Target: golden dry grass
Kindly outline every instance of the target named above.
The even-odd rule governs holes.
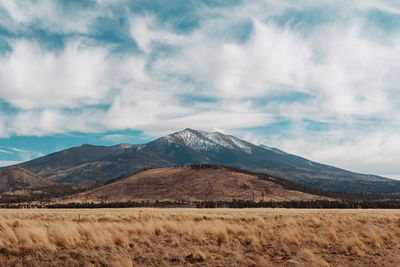
[[[189,209],[99,209],[95,210],[0,210],[0,266],[173,266],[187,265],[204,266],[398,266],[400,262],[400,210],[296,210],[274,209],[217,209],[211,210]]]

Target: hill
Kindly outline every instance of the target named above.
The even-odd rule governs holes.
[[[17,165],[50,180],[56,181],[77,183],[85,179],[95,179],[105,182],[124,174],[134,172],[143,168],[162,168],[180,165],[207,163],[231,166],[257,172],[262,172],[273,176],[283,178],[307,186],[322,190],[358,193],[360,192],[389,193],[400,192],[400,182],[379,176],[359,174],[322,164],[263,145],[256,145],[239,139],[233,136],[215,132],[198,131],[190,129],[185,130],[162,137],[146,144],[135,145],[123,144],[112,146],[93,146],[87,144],[51,154],[43,157]]]
[[[20,190],[32,190],[38,188],[53,186],[55,182],[43,178],[33,173],[19,167],[10,167],[0,172],[0,193],[7,192],[14,192]]]
[[[66,183],[58,183],[41,177],[25,169],[14,166],[0,171],[0,203],[16,203],[36,201],[45,201],[55,197],[59,197],[69,195],[96,187],[101,185],[100,182],[92,180],[83,180],[76,184]]]
[[[203,166],[199,165],[182,167],[151,169],[121,178],[108,184],[70,197],[68,201],[102,202],[100,201],[113,202],[140,201],[176,201],[180,200],[199,201],[211,201],[222,200],[229,201],[236,199],[258,201],[262,200],[267,201],[313,200],[328,198],[305,192],[302,187],[294,188],[292,184],[285,184],[279,179],[268,177],[262,178],[254,174],[221,166],[209,165]]]

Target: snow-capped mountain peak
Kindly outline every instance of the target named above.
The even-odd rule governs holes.
[[[218,132],[213,132],[201,131],[193,130],[188,128],[184,130],[170,135],[163,138],[169,143],[182,143],[187,146],[197,151],[218,151],[223,148],[239,150],[243,151],[251,155],[251,149],[248,143],[232,136],[223,134]]]

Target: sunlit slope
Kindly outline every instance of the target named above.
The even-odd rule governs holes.
[[[105,201],[109,202],[126,201],[169,201],[189,200],[192,201],[206,201],[225,200],[229,201],[236,199],[258,201],[262,200],[267,201],[313,200],[316,199],[325,199],[324,197],[315,195],[291,188],[287,188],[283,185],[278,184],[275,179],[271,177],[267,180],[254,175],[219,166],[208,166],[204,167],[194,166],[188,166],[186,167],[164,168],[147,170],[121,179],[111,183],[71,197],[68,201],[92,201],[96,202]]]

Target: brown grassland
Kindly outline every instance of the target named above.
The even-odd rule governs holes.
[[[400,210],[329,210],[265,209],[111,209],[81,210],[23,209],[19,210],[0,210],[0,266],[180,266],[184,265],[205,266],[400,266]]]

